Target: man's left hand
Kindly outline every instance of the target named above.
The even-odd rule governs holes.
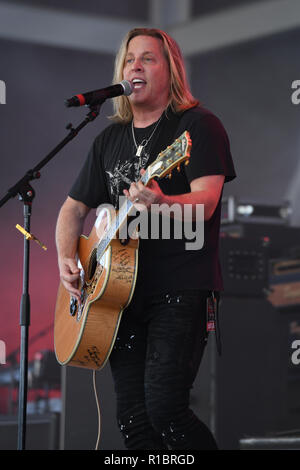
[[[163,202],[164,194],[160,188],[159,184],[153,179],[147,187],[139,180],[138,182],[134,182],[130,184],[129,190],[124,189],[123,194],[133,203],[135,207],[138,211],[149,210],[152,204],[160,204]],[[140,172],[142,176],[145,172],[143,168]]]

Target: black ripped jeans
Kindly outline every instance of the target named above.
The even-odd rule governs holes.
[[[182,291],[175,294],[161,295],[144,300],[144,305],[140,305],[135,301],[124,311],[113,351],[109,357],[117,396],[117,416],[120,429],[127,449],[141,449],[145,450],[162,449],[217,450],[217,445],[210,431],[189,408],[189,394],[200,364],[207,340],[206,325],[206,299],[209,292]]]

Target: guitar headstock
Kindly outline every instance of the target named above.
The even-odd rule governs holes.
[[[176,167],[179,169],[182,162],[185,162],[186,166],[189,162],[190,154],[192,143],[189,132],[185,131],[181,136],[174,141],[172,145],[168,146],[166,149],[159,153],[158,157],[156,159],[147,169],[144,180],[145,184],[155,177],[161,178],[171,174],[172,170]]]

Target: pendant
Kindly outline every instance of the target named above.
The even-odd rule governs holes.
[[[139,145],[137,149],[136,156],[140,157],[143,149],[143,145]]]

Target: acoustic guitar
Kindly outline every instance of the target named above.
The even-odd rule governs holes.
[[[130,237],[126,240],[120,238],[121,229],[126,224],[134,206],[130,200],[126,199],[119,211],[115,211],[113,207],[105,207],[100,210],[92,230],[88,237],[81,235],[79,239],[77,253],[80,272],[79,289],[81,293],[81,302],[69,294],[61,282],[58,291],[55,311],[54,334],[54,344],[57,361],[62,365],[68,365],[91,369],[101,369],[106,363],[113,348],[123,311],[129,304],[132,298],[136,281],[138,265],[138,237]],[[180,170],[181,162],[188,164],[190,155],[191,141],[189,133],[185,131],[174,143],[161,152],[153,163],[149,165],[141,180],[146,187],[153,178],[170,177],[172,170],[176,167]]]

